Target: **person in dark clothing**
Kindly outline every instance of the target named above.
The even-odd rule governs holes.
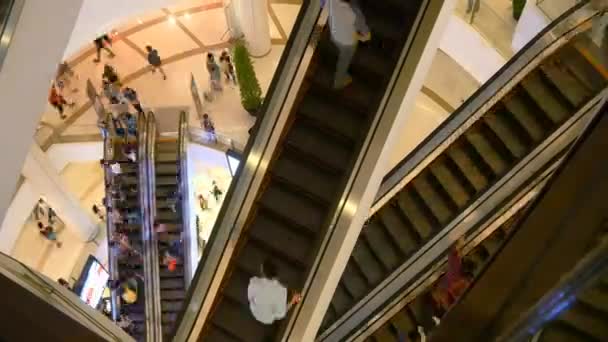
[[[112,45],[112,41],[108,34],[104,34],[99,37],[93,40],[96,51],[96,57],[94,60],[95,64],[100,62],[101,50],[103,49],[107,52],[109,57],[112,58],[116,55],[112,51],[109,47],[107,47]]]
[[[161,66],[162,65],[162,61],[159,55],[157,50],[152,48],[152,46],[149,45],[145,47],[148,54],[147,57],[149,63],[152,67],[152,73],[156,72],[157,69],[163,77],[164,80],[168,79],[164,71]]]
[[[143,107],[142,107],[138,97],[137,92],[133,89],[129,87],[125,87],[123,90],[123,95],[131,104],[136,110],[139,113],[144,113]]]
[[[52,226],[44,226],[43,222],[38,222],[37,227],[38,225],[39,233],[42,235],[48,240],[54,242],[59,249],[62,245],[62,242],[58,241],[56,232],[54,230]]]
[[[104,80],[113,85],[120,86],[120,80],[118,75],[116,71],[111,65],[107,64],[104,65],[104,70],[102,76],[102,81]]]

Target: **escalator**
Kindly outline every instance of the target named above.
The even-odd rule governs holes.
[[[414,337],[417,332],[419,326],[424,327],[427,332],[429,328],[434,325],[433,316],[440,317],[440,313],[436,312],[430,290],[426,290],[418,295],[406,305],[393,315],[379,328],[374,331],[366,340],[372,342],[389,342],[393,341],[398,342],[403,340],[404,336]],[[463,258],[469,264],[467,272],[470,272],[473,279],[476,277],[490,259],[498,250],[509,234],[514,226],[518,223],[527,208],[522,208],[520,211],[508,220],[485,239],[466,254]],[[428,289],[438,288],[437,281],[428,287]]]
[[[319,340],[336,340],[330,333],[366,303],[410,264],[420,258],[421,249],[434,244],[456,226],[467,221],[466,215],[476,208],[472,205],[497,192],[498,186],[507,182],[517,174],[525,174],[519,168],[526,167],[535,156],[548,153],[543,150],[548,141],[552,141],[575,122],[583,123],[600,100],[607,83],[605,66],[601,62],[599,49],[593,45],[585,34],[575,35],[590,19],[578,23],[556,39],[550,39],[559,46],[540,50],[534,43],[553,34],[551,30],[579,13],[582,4],[567,13],[543,32],[517,55],[395,169],[415,163],[416,154],[437,136],[444,136],[440,153],[429,149],[432,158],[425,157],[426,164],[419,163],[402,174],[408,180],[399,180],[400,186],[388,196],[369,219],[361,233],[325,316]],[[459,116],[475,104],[476,97],[492,90],[497,96],[479,104],[475,114],[468,117],[466,125],[461,122],[454,137],[441,134],[442,130],[458,124]],[[559,143],[552,162],[561,156],[573,138]],[[521,71],[507,76],[513,85],[509,87],[497,82],[516,67]],[[521,64],[530,51],[534,51],[533,59]],[[532,177],[546,166],[541,165],[527,177]]]
[[[512,234],[502,248],[459,301],[447,314],[431,336],[431,341],[452,341],[456,340],[477,341],[529,341],[536,332],[539,341],[606,341],[608,337],[608,288],[606,284],[606,270],[608,263],[608,222],[605,217],[608,210],[608,161],[603,157],[608,141],[608,106],[604,105],[572,149],[562,165],[531,207],[529,212]]]
[[[155,196],[156,210],[155,221],[165,227],[164,231],[156,233],[156,238],[159,244],[158,250],[161,258],[159,267],[160,285],[160,297],[162,313],[162,326],[163,340],[170,340],[172,331],[178,314],[182,309],[186,290],[183,246],[181,257],[177,257],[177,262],[174,270],[169,270],[166,264],[162,264],[162,257],[169,246],[182,241],[182,233],[183,229],[181,207],[179,201],[179,172],[178,141],[174,139],[157,139],[155,157]]]
[[[247,227],[240,239],[230,266],[223,279],[222,291],[215,297],[215,305],[198,340],[221,341],[263,341],[275,337],[280,328],[279,324],[264,325],[254,320],[248,308],[247,289],[250,277],[258,275],[263,261],[271,260],[277,264],[281,280],[289,289],[301,289],[324,232],[323,226],[345,186],[345,180],[351,173],[354,162],[380,103],[419,10],[420,2],[411,3],[388,0],[361,0],[361,6],[372,32],[374,40],[359,47],[351,67],[353,83],[341,91],[332,88],[336,54],[330,46],[328,32],[321,33],[321,41],[313,56],[289,124],[283,132],[279,150],[269,167],[269,171],[249,219]]]

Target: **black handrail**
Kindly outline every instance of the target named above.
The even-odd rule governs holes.
[[[188,120],[188,113],[183,110],[180,114],[178,132],[178,173],[179,187],[178,191],[181,205],[182,219],[183,242],[184,250],[183,254],[186,272],[185,273],[186,287],[188,287],[193,275],[194,271],[192,262],[197,260],[191,260],[189,251],[191,247],[191,242],[193,238],[197,239],[199,237],[191,235],[190,224],[189,186],[188,169],[188,157],[187,148],[189,139]]]

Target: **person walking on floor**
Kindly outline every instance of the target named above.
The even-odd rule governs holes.
[[[149,63],[152,67],[152,73],[155,73],[157,69],[163,77],[163,81],[164,80],[168,79],[164,71],[161,66],[162,65],[162,61],[158,53],[158,51],[148,44],[146,47],[147,55],[147,59]]]
[[[93,40],[96,51],[96,57],[93,61],[98,64],[100,61],[101,54],[101,50],[103,49],[107,52],[109,57],[112,58],[116,55],[112,51],[109,47],[107,47],[112,45],[112,41],[108,34],[104,34]]]
[[[212,90],[220,91],[224,90],[221,84],[221,71],[219,66],[215,60],[213,53],[208,53],[207,56],[206,67],[209,74],[211,86]]]
[[[214,124],[209,115],[205,113],[203,117],[202,125],[204,130],[207,134],[209,138],[209,141],[213,143],[217,143],[217,138],[215,129]]]
[[[233,65],[230,58],[228,51],[224,50],[221,55],[219,60],[220,62],[220,66],[221,70],[225,77],[227,82],[228,82],[232,81],[235,85],[237,83]]]
[[[356,1],[357,0],[329,0],[329,22],[331,38],[338,49],[339,53],[334,80],[334,88],[338,89],[346,87],[352,82],[352,78],[348,72],[349,67],[356,52],[358,41],[367,41],[371,39],[371,34],[364,17]]]
[[[51,86],[51,87],[48,99],[49,103],[57,110],[62,120],[66,119],[67,117],[64,113],[66,105],[70,105],[63,96],[59,94],[56,88],[54,82]]]
[[[271,261],[267,260],[261,266],[261,277],[254,276],[250,279],[247,291],[250,309],[255,319],[264,324],[271,325],[274,321],[283,319],[292,306],[300,302],[302,298],[299,293],[294,293],[288,301],[288,291],[286,287],[279,282],[277,267]]]

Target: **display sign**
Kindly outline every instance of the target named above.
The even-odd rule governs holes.
[[[85,303],[94,308],[98,306],[100,301],[107,286],[107,283],[110,277],[108,272],[106,270],[96,258],[90,255],[81,274],[77,287],[75,291]]]
[[[234,177],[237,171],[242,157],[239,153],[233,150],[229,149],[226,153],[227,160],[229,169],[230,172],[232,177]]]

